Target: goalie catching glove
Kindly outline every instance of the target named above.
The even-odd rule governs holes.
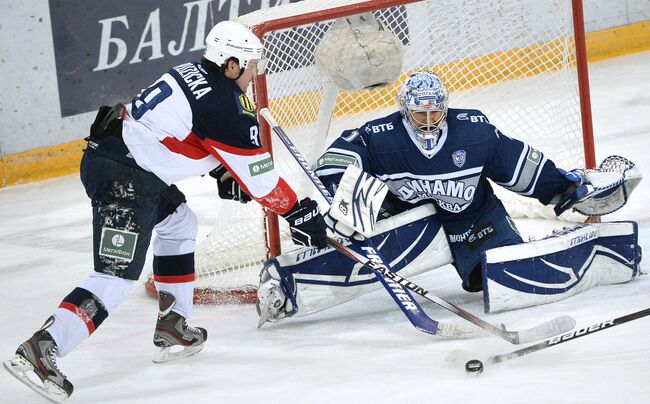
[[[209,172],[210,177],[216,178],[219,197],[222,199],[237,201],[241,203],[246,203],[252,200],[250,196],[243,191],[238,183],[233,178],[224,166],[221,166]]]
[[[626,204],[630,195],[643,176],[633,162],[621,156],[609,156],[594,170],[579,169],[568,171],[560,170],[566,179],[574,183],[576,187],[569,192],[561,196],[554,209],[558,216],[570,208],[586,216],[600,216],[614,212]]]
[[[306,198],[296,203],[292,209],[287,213],[283,215],[284,219],[288,222],[293,242],[298,245],[316,247],[320,249],[324,248],[327,244],[326,239],[326,229],[325,224],[317,203],[309,198]]]

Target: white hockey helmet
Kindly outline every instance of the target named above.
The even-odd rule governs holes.
[[[259,38],[243,25],[239,23],[231,21],[224,21],[218,23],[211,29],[206,38],[206,49],[204,57],[218,66],[222,65],[231,57],[237,58],[242,69],[246,69],[250,60],[262,60],[263,46]]]
[[[424,150],[431,150],[435,148],[440,134],[440,127],[445,120],[447,113],[449,98],[449,94],[442,80],[436,73],[426,70],[419,70],[409,76],[403,85],[398,97],[398,102],[402,115],[412,129],[415,130],[421,145]],[[415,112],[426,112],[426,119],[422,120],[415,120],[413,114]],[[434,120],[430,113],[440,111],[440,116]]]

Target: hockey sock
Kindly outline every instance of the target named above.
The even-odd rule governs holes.
[[[71,351],[80,343],[97,329],[107,317],[111,311],[117,307],[129,294],[132,289],[133,281],[115,277],[107,274],[93,273],[89,278],[65,297],[55,312],[55,321],[47,330],[56,342],[58,349],[58,356],[64,356]]]
[[[194,252],[181,255],[159,256],[155,255],[153,264],[154,270],[154,285],[158,291],[164,291],[173,295],[176,300],[176,304],[172,310],[187,319],[191,318],[195,275],[194,268]]]

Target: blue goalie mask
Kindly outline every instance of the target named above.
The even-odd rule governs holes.
[[[449,94],[442,80],[436,73],[425,70],[420,70],[410,75],[403,85],[398,97],[398,102],[402,115],[409,125],[416,133],[422,149],[429,151],[436,147],[440,134],[440,127],[446,118],[448,106]]]

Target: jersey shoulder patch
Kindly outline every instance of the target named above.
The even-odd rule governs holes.
[[[448,111],[448,116],[453,119],[463,122],[476,124],[477,123],[490,123],[486,115],[479,110],[473,109],[451,109],[451,107]]]
[[[237,105],[239,113],[245,115],[250,116],[256,118],[255,110],[255,106],[252,101],[248,98],[246,94],[239,94],[235,91],[235,96],[237,97],[238,101]]]
[[[369,121],[363,125],[360,129],[368,135],[390,132],[397,128],[401,116],[400,112],[396,112],[389,115],[373,120]]]

